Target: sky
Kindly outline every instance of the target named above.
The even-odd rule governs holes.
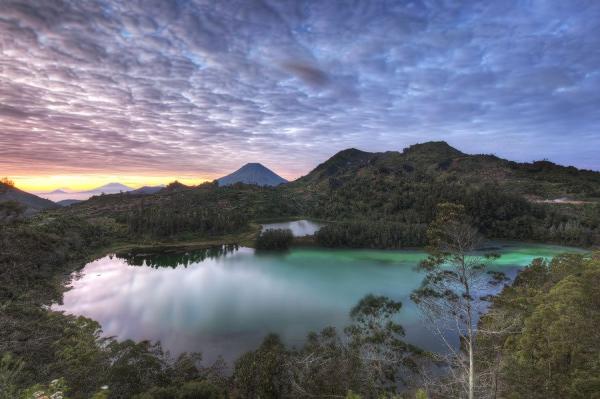
[[[260,162],[289,180],[305,174],[339,150],[352,147],[370,151],[401,150],[410,144],[440,139],[467,153],[490,153],[517,161],[545,160],[600,171],[600,0],[406,1],[270,1],[132,0],[122,1],[0,0],[0,175],[13,178],[24,189],[87,188],[113,181],[135,186],[178,180],[189,183],[218,178],[249,162]]]

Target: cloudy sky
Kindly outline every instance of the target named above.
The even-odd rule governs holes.
[[[300,176],[339,150],[350,147],[373,151],[398,150],[416,142],[443,140],[468,153],[493,153],[506,158],[524,161],[546,158],[559,163],[600,170],[600,0],[445,1],[441,0],[403,1],[248,1],[187,1],[135,0],[120,1],[0,0],[0,175],[10,175],[26,188],[85,186],[116,179],[129,184],[160,183],[181,177],[186,181],[215,178],[249,162],[261,162],[287,178]]]

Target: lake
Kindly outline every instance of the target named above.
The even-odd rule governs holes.
[[[288,345],[301,345],[309,331],[316,331],[330,325],[342,328],[349,323],[349,309],[368,293],[384,295],[403,302],[403,308],[398,319],[407,331],[407,340],[430,350],[441,350],[441,344],[425,327],[414,304],[409,299],[411,291],[420,285],[423,275],[414,268],[426,255],[420,250],[337,250],[317,248],[296,248],[284,253],[256,254],[252,248],[217,247],[209,250],[186,253],[118,257],[113,255],[103,257],[87,264],[72,281],[72,288],[65,293],[62,305],[54,305],[53,309],[89,317],[101,323],[105,335],[134,340],[160,340],[164,348],[175,354],[185,351],[201,351],[208,363],[221,355],[230,362],[246,351],[257,347],[265,335],[271,332],[278,333]],[[505,243],[496,245],[502,257],[493,263],[493,269],[502,271],[512,278],[536,257],[549,257],[568,250],[577,250],[558,246]],[[497,292],[497,288],[490,288],[489,293]]]

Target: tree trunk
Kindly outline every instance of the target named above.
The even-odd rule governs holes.
[[[472,333],[470,330],[469,335],[469,341],[468,345],[469,355],[469,396],[468,394],[469,399],[474,399],[474,359],[472,339]]]

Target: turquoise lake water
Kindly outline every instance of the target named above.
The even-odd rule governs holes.
[[[299,248],[283,253],[257,254],[250,248],[229,248],[225,251],[222,247],[207,251],[122,258],[112,255],[89,262],[72,282],[72,289],[65,293],[63,305],[55,305],[53,309],[89,317],[100,322],[105,334],[123,339],[158,340],[173,354],[188,351],[201,351],[208,362],[222,355],[229,363],[244,352],[258,346],[264,336],[271,332],[278,333],[288,345],[301,345],[309,331],[317,331],[327,326],[345,327],[349,322],[348,311],[365,295],[370,293],[384,295],[403,302],[403,308],[398,319],[407,331],[407,340],[430,350],[441,349],[441,343],[426,328],[415,305],[409,299],[410,293],[421,284],[423,275],[414,268],[427,254],[418,250],[336,250],[317,248]],[[502,271],[513,279],[519,269],[538,257],[551,257],[561,252],[578,250],[559,246],[506,243],[495,244],[502,257],[493,263],[492,269]],[[494,293],[498,286],[485,293]]]

